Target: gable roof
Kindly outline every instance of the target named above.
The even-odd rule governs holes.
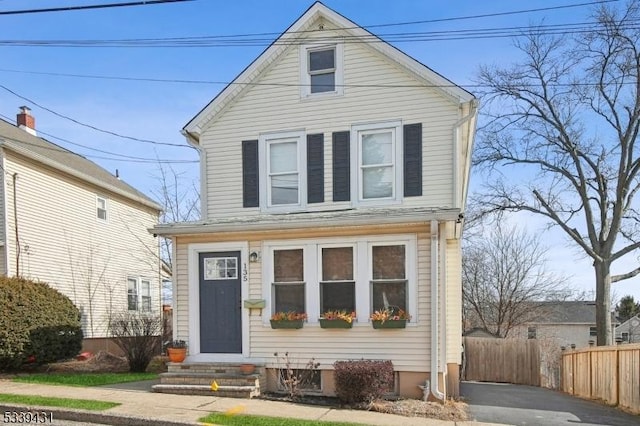
[[[538,314],[535,318],[527,323],[570,324],[596,324],[596,310],[595,302],[591,301],[545,301],[543,302],[535,302]]]
[[[80,155],[61,147],[42,138],[33,135],[0,118],[0,147],[4,148],[87,182],[107,191],[117,194],[158,211],[162,210],[161,206],[144,194],[116,177],[98,165]]]
[[[321,18],[332,24],[351,37],[369,39],[374,38],[377,42],[367,42],[368,46],[388,57],[407,72],[443,94],[453,102],[468,102],[476,98],[472,94],[458,86],[413,58],[316,0],[313,5],[272,43],[207,105],[183,127],[182,132],[191,143],[198,143],[200,133],[207,122],[240,96],[251,82],[257,79],[266,68],[285,52],[296,46],[295,40],[304,38],[306,34],[317,30],[312,30],[311,26],[316,20]]]

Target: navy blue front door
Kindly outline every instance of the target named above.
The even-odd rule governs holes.
[[[222,252],[200,253],[199,258],[200,271],[199,286],[200,332],[200,353],[242,353],[241,290],[240,251],[232,252]]]

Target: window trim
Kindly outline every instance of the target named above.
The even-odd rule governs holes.
[[[268,133],[260,134],[258,147],[259,163],[259,177],[260,207],[262,211],[276,212],[299,211],[305,209],[307,205],[307,190],[306,185],[307,181],[306,158],[306,139],[304,131],[287,131],[289,132]],[[271,195],[270,174],[269,169],[270,161],[269,156],[270,152],[269,148],[271,144],[290,142],[294,138],[297,143],[298,175],[298,202],[295,204],[271,204]]]
[[[96,195],[96,217],[98,221],[103,222],[108,222],[109,216],[109,202],[107,197]],[[99,217],[100,210],[103,210],[104,212],[105,217],[103,218]],[[104,208],[100,207],[100,203],[102,200],[104,203]]]
[[[351,147],[351,183],[352,203],[356,206],[363,206],[397,204],[401,202],[403,195],[404,180],[403,153],[403,129],[401,120],[383,122],[359,124],[351,127],[350,143]],[[392,131],[392,141],[393,145],[392,150],[394,171],[393,173],[394,179],[391,197],[363,199],[362,159],[362,152],[361,135],[370,132],[379,132],[387,129]]]
[[[300,76],[301,88],[300,93],[301,99],[314,99],[344,95],[344,64],[343,43],[316,43],[314,44],[307,44],[300,46]],[[334,91],[311,93],[311,75],[309,70],[310,66],[309,61],[309,53],[313,51],[325,50],[333,48],[335,52],[334,75]]]
[[[304,241],[296,240],[263,240],[263,253],[272,258],[273,250],[286,249],[303,249],[305,292],[305,305],[308,317],[307,324],[317,326],[320,313],[320,291],[319,282],[321,275],[321,263],[318,265],[320,248],[329,247],[337,247],[354,246],[354,273],[356,297],[356,306],[357,320],[354,326],[364,326],[371,327],[369,318],[371,305],[370,298],[371,259],[368,259],[371,244],[376,245],[405,245],[408,287],[407,292],[407,309],[413,320],[406,327],[415,327],[420,319],[417,310],[417,234],[395,234],[352,237],[332,237],[313,239]],[[262,294],[268,299],[267,303],[273,304],[271,293],[271,278],[262,280]],[[273,277],[273,265],[269,262],[263,262],[262,277]],[[264,309],[263,314],[263,323],[264,327],[270,327],[269,319],[271,314],[271,309]]]

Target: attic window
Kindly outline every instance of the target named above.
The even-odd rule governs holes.
[[[310,79],[310,89],[311,93],[331,92],[335,91],[335,48],[330,49],[312,50],[308,52],[309,56],[308,63]]]
[[[342,50],[341,45],[334,45],[328,46],[303,46],[301,52],[302,97],[309,97],[342,94]]]

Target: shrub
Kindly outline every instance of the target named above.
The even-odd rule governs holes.
[[[79,311],[69,298],[46,284],[16,277],[0,277],[0,368],[9,369],[18,368],[26,362],[45,363],[71,358],[80,352],[83,338]]]
[[[161,317],[156,315],[134,312],[113,313],[110,318],[110,330],[116,344],[123,352],[129,364],[129,370],[132,372],[144,372],[153,358],[161,353],[162,341],[162,329],[163,323]]]
[[[334,374],[336,393],[341,402],[349,404],[363,402],[370,402],[381,397],[387,392],[391,390],[394,382],[394,371],[392,361],[358,360],[350,360],[348,361],[336,361],[334,364]]]

